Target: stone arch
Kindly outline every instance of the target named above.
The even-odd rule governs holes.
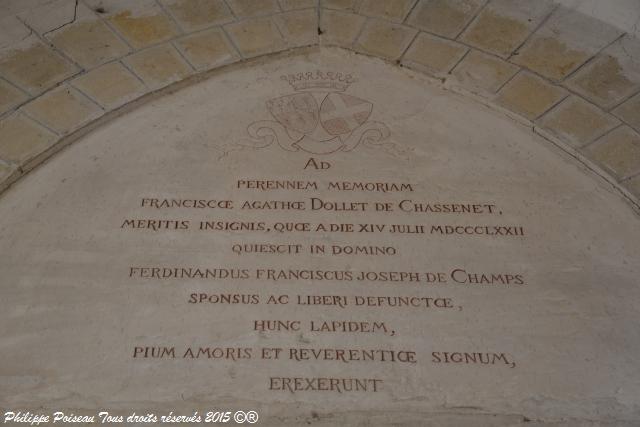
[[[632,50],[621,31],[549,4],[538,12],[538,21],[506,6],[530,2],[493,2],[460,11],[455,6],[475,1],[328,1],[320,8],[311,1],[264,1],[255,10],[238,0],[207,2],[222,8],[222,19],[210,9],[173,10],[184,2],[159,0],[138,11],[117,8],[126,3],[70,2],[74,18],[50,30],[29,13],[18,14],[14,33],[33,43],[11,51],[0,66],[8,96],[25,96],[0,117],[0,147],[6,187],[64,147],[68,147],[1,196],[0,241],[9,250],[0,257],[4,375],[0,375],[0,402],[26,410],[109,410],[164,413],[173,408],[181,414],[209,409],[211,402],[259,409],[265,425],[299,425],[301,421],[348,425],[418,424],[524,426],[590,425],[635,426],[639,416],[637,353],[638,218],[619,197],[637,207],[634,63],[615,49]],[[323,260],[323,267],[372,273],[361,283],[343,281],[319,287],[317,278],[273,284],[258,274],[256,264],[287,268],[289,261],[242,258],[229,249],[230,236],[209,231],[186,234],[182,219],[197,225],[217,214],[194,214],[192,197],[263,199],[257,191],[237,191],[237,178],[294,178],[315,151],[274,139],[278,117],[267,109],[274,96],[290,96],[288,84],[303,81],[317,57],[341,71],[353,64],[369,80],[355,82],[346,93],[362,99],[350,101],[367,112],[363,99],[375,101],[369,138],[357,139],[357,149],[326,159],[342,167],[340,177],[371,177],[388,184],[405,179],[420,189],[368,197],[372,193],[318,193],[346,201],[340,209],[358,210],[360,201],[410,199],[399,216],[370,213],[353,218],[395,225],[429,212],[430,236],[417,242],[408,236],[423,233],[421,228],[395,227],[401,237],[378,236],[377,242],[397,241],[398,257],[388,262],[361,258]],[[243,348],[263,346],[263,338],[251,321],[272,316],[274,309],[209,305],[218,291],[241,292],[248,305],[256,295],[264,301],[271,289],[352,296],[384,296],[352,316],[359,318],[374,314],[400,330],[385,331],[381,344],[411,349],[401,355],[408,366],[361,365],[345,372],[366,376],[367,398],[294,393],[296,378],[284,375],[312,375],[305,361],[269,365],[260,360],[218,362],[217,358],[244,355]],[[584,40],[544,38],[556,19],[603,25],[596,35],[617,34],[610,45],[581,57]],[[420,310],[379,314],[387,296],[425,295]],[[303,334],[285,337],[290,348],[367,343],[352,337],[326,341]],[[486,20],[520,42],[529,59],[497,52],[505,42],[486,32]],[[422,276],[414,288],[385,279],[386,269]],[[201,283],[195,270],[205,266],[235,278]],[[28,76],[33,58],[55,66],[56,75]],[[308,304],[282,312],[294,319],[325,315]],[[181,198],[175,211],[144,205],[152,197]],[[307,376],[314,394],[335,385]],[[113,41],[105,52],[99,43],[86,46],[88,34]],[[305,269],[316,261],[305,254],[294,267]],[[399,141],[415,151],[406,155],[388,143]],[[320,364],[314,376],[342,370]],[[343,220],[328,208],[321,221]],[[421,95],[439,98],[422,110]],[[255,149],[233,153],[247,139]],[[269,229],[246,239],[271,239]],[[194,114],[174,109],[189,101]],[[328,83],[339,85],[350,79],[331,76]],[[384,140],[386,124],[398,140]],[[350,240],[315,235],[336,244]],[[325,133],[342,135],[337,127],[326,126]],[[495,135],[515,136],[511,140],[491,141]],[[374,390],[380,378],[386,382],[384,392]],[[75,64],[70,76],[62,64]],[[420,365],[407,364],[419,353]],[[202,324],[218,321],[215,331]],[[350,172],[367,167],[375,173]]]
[[[75,1],[60,0],[52,2],[6,2],[3,11],[0,60],[0,189],[4,189],[61,148],[109,117],[122,113],[128,105],[179,82],[205,77],[212,70],[258,57],[308,47],[336,46],[379,58],[416,70],[441,81],[444,86],[495,106],[559,146],[615,186],[636,207],[640,190],[640,96],[639,43],[629,28],[618,28],[610,18],[608,23],[574,9],[550,2],[467,0],[463,1],[407,0],[386,3],[364,0],[273,0],[257,2],[216,0],[208,3],[170,0],[132,2],[87,0]]]
[[[490,420],[500,426],[526,426],[528,419],[552,423],[616,420],[620,426],[635,425],[639,403],[632,355],[637,353],[635,306],[639,269],[637,216],[604,184],[560,155],[541,138],[497,111],[449,91],[421,74],[342,49],[327,48],[269,57],[233,67],[140,106],[102,125],[28,175],[3,195],[0,211],[0,248],[11,248],[0,257],[2,299],[0,317],[6,343],[0,387],[0,402],[7,407],[95,411],[96,402],[112,411],[160,412],[169,405],[177,412],[201,411],[212,402],[254,405],[268,424],[298,425],[300,417],[335,410],[334,424],[347,425],[373,417],[379,423],[419,424],[423,419],[455,425]],[[268,107],[274,99],[319,92],[320,98],[344,94],[372,103],[368,139],[357,131],[354,150],[332,151],[305,144],[303,134],[328,145],[339,141],[298,125],[316,118],[283,116]],[[269,364],[256,354],[265,342],[280,344],[287,351],[331,345],[339,349],[405,349],[403,365],[339,363],[327,359],[313,363],[297,353]],[[329,386],[299,381],[293,394],[289,375],[357,375],[369,395],[346,400],[341,393],[315,397]],[[306,320],[332,320],[372,318],[390,330],[369,335],[313,331]],[[396,255],[313,256],[303,244],[356,245],[367,242],[392,247]],[[280,309],[266,303],[270,294],[284,294],[294,301],[297,295],[349,297],[346,308],[294,303]],[[239,254],[230,250],[233,243],[300,244],[300,254]],[[252,323],[263,319],[306,323],[301,336],[286,330],[261,330]],[[314,79],[317,64],[322,65],[326,87],[306,93],[291,87]],[[228,347],[253,350],[251,359],[221,360]],[[391,307],[397,296],[417,296],[419,307]],[[594,386],[585,387],[582,376],[566,374],[594,369]],[[352,70],[356,81],[341,90],[353,78],[326,70]],[[355,297],[372,297],[372,305],[356,306]],[[451,403],[478,408],[466,413],[451,408]],[[368,112],[367,104],[352,100],[357,112]],[[379,211],[374,202],[391,203],[391,211]],[[282,122],[300,133],[277,132]],[[555,374],[536,383],[540,369]],[[319,209],[312,196],[329,203]],[[238,294],[243,304],[228,303]],[[260,208],[268,200],[275,208]]]

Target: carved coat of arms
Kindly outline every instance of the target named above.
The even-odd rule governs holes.
[[[303,151],[314,154],[328,154],[340,151],[351,151],[363,142],[377,144],[387,139],[390,133],[386,125],[382,123],[368,120],[374,108],[372,103],[344,92],[354,80],[352,76],[339,73],[317,71],[280,76],[293,87],[296,93],[271,99],[265,104],[275,121],[268,120],[255,122],[248,126],[248,132],[251,138],[264,147],[276,141],[281,148],[290,151]]]

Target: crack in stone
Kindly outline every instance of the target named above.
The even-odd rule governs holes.
[[[29,28],[29,33],[20,40],[21,41],[23,41],[29,37],[33,34],[33,29]]]
[[[73,17],[70,21],[63,24],[46,32],[42,34],[43,36],[50,33],[62,28],[75,22],[77,18],[77,12],[78,8],[79,0],[75,0],[74,12]]]

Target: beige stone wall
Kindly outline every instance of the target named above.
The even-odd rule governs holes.
[[[337,46],[384,59],[439,79],[445,87],[503,110],[505,114],[524,123],[603,176],[637,206],[640,189],[640,41],[620,29],[547,0],[309,0],[4,0],[0,5],[0,191],[8,187],[14,181],[99,122],[115,115],[126,105],[150,93],[217,68],[256,57],[308,46]]]

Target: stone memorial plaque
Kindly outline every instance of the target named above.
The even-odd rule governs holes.
[[[93,415],[100,424],[98,413],[162,415],[206,417],[216,411],[256,411],[261,425],[403,425],[508,426],[528,420],[615,420],[628,423],[640,419],[640,221],[630,206],[601,179],[523,126],[476,102],[436,87],[425,78],[379,61],[345,52],[325,50],[227,68],[195,84],[157,98],[96,129],[23,179],[0,197],[0,354],[0,406],[4,411]]]

